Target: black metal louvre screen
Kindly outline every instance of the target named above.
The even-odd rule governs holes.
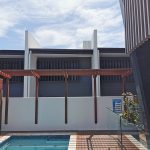
[[[9,70],[13,69],[17,70],[18,69],[24,69],[24,59],[22,58],[0,58],[0,70],[5,69],[11,69]],[[17,77],[12,77],[10,80],[10,97],[22,97],[23,95],[23,85],[24,77],[19,77],[19,76]],[[3,94],[3,96],[6,96],[6,81],[4,78]]]
[[[70,58],[71,59],[66,58],[68,59],[64,58],[39,58],[37,61],[37,69],[79,69],[79,61],[78,59],[74,59]],[[51,76],[47,77],[42,77],[41,76],[40,81],[51,81],[49,82],[58,81],[64,81],[64,77],[62,76]],[[78,81],[79,79],[79,77],[77,76],[71,76],[67,79],[70,81]]]
[[[101,86],[101,95],[104,96],[117,96],[121,95],[122,91],[122,78],[119,76],[101,76],[101,82],[100,80]],[[110,69],[117,68],[115,69],[124,68],[132,68],[131,65],[130,58],[128,57],[101,57],[100,61],[100,65],[101,69]],[[133,75],[132,75],[126,78],[126,90],[131,92],[135,94],[136,94],[135,86],[134,81]]]
[[[131,64],[130,59],[129,57],[122,57],[118,58],[114,57],[115,58],[111,57],[102,57],[100,61],[100,68],[103,69],[110,69],[117,68],[115,69],[119,68],[117,69],[122,68],[131,68]],[[120,76],[102,76],[101,79],[101,81],[120,81],[122,80]],[[128,82],[133,82],[133,76],[129,76],[127,79]]]
[[[1,70],[6,69],[17,69],[15,70],[20,69],[24,69],[24,60],[20,58],[1,58],[0,61],[0,68]],[[12,77],[10,80],[10,82],[23,82],[23,79],[25,78],[21,77]],[[5,83],[5,80],[4,81]]]

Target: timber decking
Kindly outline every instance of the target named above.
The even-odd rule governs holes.
[[[95,135],[90,137],[90,135],[77,135],[77,141],[76,139],[77,143],[76,148],[78,150],[121,150],[121,145],[118,139],[120,138],[120,135]],[[123,136],[123,150],[145,150],[147,149],[143,147],[145,146],[140,146],[138,140],[136,145],[135,141],[132,142],[130,138],[130,140],[125,136]]]

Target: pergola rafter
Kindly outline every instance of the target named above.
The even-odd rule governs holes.
[[[3,81],[4,80],[0,79],[0,132],[1,130],[2,115],[2,104],[3,106],[2,97],[2,93],[3,85]]]
[[[34,76],[36,80],[35,100],[35,124],[39,123],[38,122],[38,102],[39,84],[39,80],[41,76],[64,76],[65,89],[64,93],[65,97],[65,122],[67,125],[68,121],[68,81],[68,77],[71,76],[89,76],[93,78],[94,82],[93,81],[94,87],[94,113],[95,123],[97,123],[97,105],[96,80],[97,76],[121,76],[122,78],[123,83],[123,87],[122,89],[124,93],[125,87],[125,78],[132,74],[132,69],[130,68],[126,68],[124,69],[52,69],[46,70],[48,69],[36,70],[4,70],[0,71],[0,76],[7,79],[7,84],[6,89],[7,87],[6,96],[5,115],[5,124],[9,123],[8,122],[8,111],[9,93],[9,79],[14,76]]]

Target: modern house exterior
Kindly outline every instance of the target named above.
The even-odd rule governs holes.
[[[97,123],[94,122],[93,91],[93,79],[88,76],[81,77],[79,76],[70,76],[68,79],[68,120],[67,124],[65,123],[64,92],[64,78],[60,76],[55,76],[41,77],[39,80],[39,119],[38,124],[34,124],[34,113],[35,105],[34,107],[35,87],[35,77],[24,76],[26,77],[13,77],[10,81],[10,93],[8,113],[8,124],[5,123],[5,98],[3,98],[2,125],[1,131],[66,131],[100,130],[103,131],[108,130],[113,131],[119,130],[119,116],[111,111],[113,109],[113,102],[117,99],[122,99],[122,78],[118,76],[104,76],[96,78],[97,86],[97,112],[98,118]],[[98,48],[97,43],[97,31],[94,30],[92,38],[92,42],[85,42],[83,49],[63,49],[41,48],[28,31],[25,32],[25,50],[0,50],[0,70],[9,69],[17,70],[18,69],[32,70],[37,69],[82,69],[110,69],[131,68],[130,58],[128,54],[126,54],[124,48]],[[129,76],[126,81],[126,89],[134,94],[136,94],[133,76]],[[4,80],[3,96],[5,97],[6,93],[6,81]]]

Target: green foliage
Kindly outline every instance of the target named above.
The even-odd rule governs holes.
[[[131,94],[133,93],[127,92],[122,94],[124,98],[123,105],[123,111],[122,118],[126,119],[129,123],[138,124],[140,122],[140,118],[139,105],[139,101],[136,95]]]

